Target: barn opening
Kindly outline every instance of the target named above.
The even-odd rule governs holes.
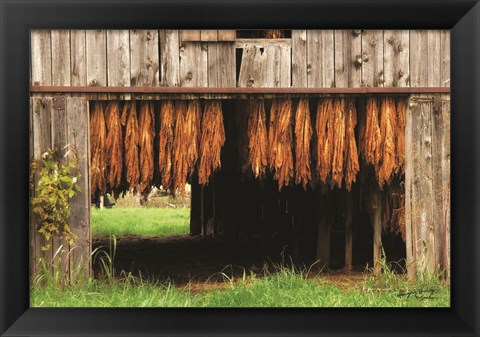
[[[387,261],[396,261],[397,272],[405,271],[405,203],[404,199],[405,119],[408,96],[396,95],[244,95],[240,98],[216,99],[197,97],[186,99],[90,101],[91,192],[94,200],[108,192],[116,199],[129,192],[145,199],[154,188],[181,199],[185,196],[185,186],[190,186],[189,235],[158,238],[134,238],[117,242],[116,269],[181,282],[210,279],[215,273],[240,274],[247,270],[261,270],[265,265],[292,264],[328,271],[364,272],[384,255]],[[106,239],[98,240],[93,240],[93,249],[107,245]]]

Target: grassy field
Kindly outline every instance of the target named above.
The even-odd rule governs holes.
[[[321,276],[306,279],[304,272],[287,269],[280,269],[277,273],[262,276],[252,275],[236,280],[226,278],[225,283],[209,287],[205,290],[192,292],[192,287],[178,288],[171,284],[157,284],[136,279],[128,275],[122,280],[102,282],[91,280],[88,284],[57,287],[51,284],[44,286],[38,285],[33,287],[31,295],[31,305],[35,307],[448,307],[450,303],[449,285],[444,285],[432,278],[428,281],[408,281],[402,276],[390,274],[375,278],[366,274],[364,280],[348,287],[340,286],[327,281]]]
[[[84,283],[65,286],[50,278],[47,273],[37,277],[31,290],[31,306],[36,307],[448,307],[450,303],[450,284],[443,284],[435,277],[426,277],[421,280],[407,280],[405,276],[393,273],[384,265],[385,272],[378,278],[367,272],[360,281],[346,285],[336,283],[321,275],[311,276],[304,270],[295,270],[284,267],[277,267],[277,272],[259,275],[246,272],[244,278],[232,279],[224,275],[224,283],[192,284],[182,288],[169,283],[161,284],[132,276],[123,272],[118,275],[109,275],[108,266],[111,259],[103,266],[107,278],[101,281],[92,279]],[[120,237],[125,235],[158,236],[189,233],[189,208],[173,208],[129,207],[117,205],[110,209],[92,209],[93,236],[113,236]]]
[[[180,234],[187,234],[189,230],[190,208],[158,208],[124,207],[126,208],[112,207],[114,208],[92,209],[92,233],[94,237],[115,235],[118,237],[127,235],[150,236],[164,236]]]

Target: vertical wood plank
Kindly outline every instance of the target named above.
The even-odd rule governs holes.
[[[52,66],[51,43],[51,35],[49,30],[32,30],[31,33],[31,85],[40,85],[47,86],[52,85]]]
[[[446,212],[444,199],[444,195],[449,193],[448,187],[444,185],[444,176],[448,168],[444,167],[445,129],[445,114],[443,103],[442,103],[439,110],[433,109],[432,117],[431,121],[432,125],[432,175],[433,197],[433,220],[432,225],[435,237],[435,260],[434,262],[435,270],[442,270],[444,267],[443,254],[445,247],[445,232],[446,228],[445,217]],[[440,99],[440,94],[437,98]]]
[[[441,34],[440,39],[440,58],[441,62],[440,67],[440,86],[446,87],[450,87],[450,30],[442,30],[440,34]]]
[[[384,39],[382,30],[366,30],[362,32],[362,65],[361,69],[362,75],[362,86],[373,87],[383,87],[384,74],[384,48],[383,43]]]
[[[357,63],[357,59],[361,59],[361,34],[356,34],[351,30],[335,30],[334,36],[335,54],[335,58],[334,62],[335,66],[335,87],[360,87],[361,83],[361,63]]]
[[[130,86],[157,86],[159,82],[159,52],[158,31],[154,30],[132,30],[130,33],[130,45],[131,71]]]
[[[200,40],[204,42],[210,42],[217,41],[218,39],[218,31],[216,30],[201,30],[200,33]]]
[[[218,30],[218,41],[235,41],[236,39],[236,31],[234,30]]]
[[[70,38],[71,42],[70,44],[71,52],[70,54],[71,58],[70,62],[71,64],[71,86],[83,86],[87,85],[86,55],[86,30],[70,30]]]
[[[332,229],[332,221],[328,213],[328,207],[324,207],[329,203],[325,195],[319,194],[318,199],[317,197],[319,208],[319,217],[317,233],[317,248],[316,257],[319,262],[320,268],[328,269],[330,261],[330,241]]]
[[[307,87],[335,87],[335,71],[334,30],[307,30]]]
[[[345,270],[350,272],[353,268],[352,262],[353,250],[352,222],[353,216],[353,199],[352,192],[347,192],[345,202]]]
[[[180,57],[179,52],[180,48],[179,43],[179,35],[178,30],[159,30],[160,46],[160,69],[161,83],[162,85],[171,87],[180,86]]]
[[[158,86],[159,82],[159,51],[158,30],[130,30],[130,43],[129,47],[130,51],[130,61],[131,65],[130,74],[130,86]],[[158,95],[146,94],[137,95],[139,98],[146,99],[158,98]]]
[[[52,30],[51,33],[52,75],[52,85],[57,86],[69,86],[71,81],[71,77],[70,54],[71,53],[70,46],[70,34],[69,30]]]
[[[279,54],[279,59],[280,63],[277,67],[279,72],[275,82],[276,86],[283,87],[292,87],[291,71],[292,67],[291,66],[291,47],[285,45],[277,47]],[[274,61],[278,63],[278,60]]]
[[[406,87],[410,86],[410,35],[408,30],[385,30],[384,33],[384,87]]]
[[[130,86],[130,78],[131,76],[130,71],[131,67],[130,58],[129,30],[107,30],[107,82],[108,86]],[[126,99],[130,98],[129,94],[122,95],[114,94],[108,94],[109,99],[116,99],[124,97]]]
[[[180,33],[180,40],[181,42],[185,42],[196,41],[194,42],[200,41],[201,37],[201,35],[200,30],[181,30]]]
[[[208,86],[208,80],[207,76],[208,70],[207,44],[199,42],[183,42],[180,51],[180,83],[182,87],[204,87]]]
[[[62,158],[68,151],[67,145],[68,145],[66,121],[66,113],[65,109],[57,109],[59,110],[52,109],[51,114],[51,140],[52,148],[60,151]],[[66,240],[56,237],[52,237],[52,254],[53,270],[54,272],[58,270],[64,278],[64,282],[68,280],[69,265],[68,260],[69,245]]]
[[[373,230],[373,261],[374,273],[377,274],[381,273],[381,266],[380,262],[382,258],[382,237],[381,239],[382,231],[382,221],[381,219],[382,215],[382,211],[381,194],[380,190],[375,190],[372,196],[372,208],[373,212],[372,216]]]
[[[41,98],[32,98],[33,112],[32,120],[33,138],[33,158],[40,162],[34,180],[34,189],[37,185],[39,178],[39,173],[41,166],[41,157],[44,152],[51,148],[51,121],[52,99],[50,98],[45,97]],[[33,216],[34,226],[34,230],[33,235],[35,239],[35,246],[34,263],[38,268],[38,259],[45,259],[47,266],[51,264],[52,254],[51,250],[44,252],[41,247],[46,246],[47,242],[42,234],[38,233],[38,219]]]
[[[418,100],[414,108],[413,115],[413,126],[412,131],[414,164],[413,171],[415,176],[413,181],[412,190],[412,226],[415,231],[416,239],[416,251],[417,272],[433,271],[435,262],[435,229],[433,221],[433,203],[434,197],[432,179],[432,103],[426,95],[417,95]]]
[[[412,207],[413,197],[413,183],[415,178],[414,169],[414,162],[415,158],[413,154],[414,150],[413,146],[414,138],[413,140],[414,114],[413,103],[410,96],[409,107],[406,114],[405,141],[405,221],[406,259],[407,275],[412,278],[416,272],[416,264],[415,260],[416,254],[416,241],[414,227],[415,221],[411,221],[414,219]]]
[[[251,45],[247,45],[243,49],[238,82],[238,87],[259,87],[263,86],[264,82],[263,77],[263,72],[260,70],[264,68],[266,62],[267,54],[265,53],[262,54],[260,50],[257,46]]]
[[[292,76],[292,87],[307,87],[307,30],[292,30]]]
[[[78,170],[80,175],[77,181],[81,189],[70,201],[71,209],[70,226],[74,234],[77,235],[74,246],[71,252],[70,271],[72,280],[81,280],[85,277],[87,278],[91,276],[91,241],[90,218],[89,154],[89,120],[86,100],[81,97],[67,97],[66,102],[67,135],[69,143],[76,149],[78,156]]]
[[[30,284],[32,284],[37,269],[36,266],[36,251],[35,247],[36,237],[36,228],[33,214],[31,204],[29,203],[30,206],[29,209],[29,276]],[[34,160],[34,139],[33,126],[34,104],[36,103],[35,98],[30,98],[29,115],[29,158],[31,162]],[[35,192],[32,180],[29,186],[29,202],[34,195]]]
[[[441,85],[440,80],[440,31],[430,30],[412,30],[410,33],[410,51],[411,87],[437,87]]]
[[[106,32],[102,30],[86,30],[86,59],[87,85],[96,86],[107,86],[107,59],[106,36]],[[107,99],[107,94],[101,94],[96,96],[97,99]]]
[[[291,46],[278,44],[276,45],[266,44],[264,45],[244,45],[238,83],[238,87],[291,87]]]
[[[444,236],[442,241],[444,242],[444,250],[442,253],[443,268],[445,269],[445,275],[446,279],[450,280],[450,243],[451,239],[450,232],[450,178],[451,180],[450,171],[450,99],[450,95],[442,95],[445,101],[442,105],[442,110],[444,125],[443,133],[444,135],[444,142],[442,148],[442,168],[443,176],[442,178],[443,188],[444,219]]]
[[[208,46],[208,87],[236,87],[236,70],[235,49],[232,43],[225,42],[209,43]]]

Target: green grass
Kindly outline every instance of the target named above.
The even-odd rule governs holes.
[[[102,282],[94,280],[84,284],[59,287],[51,285],[34,285],[31,295],[31,305],[35,307],[448,307],[450,303],[450,294],[449,285],[440,283],[437,279],[425,279],[407,280],[404,276],[390,275],[375,277],[366,274],[363,281],[350,287],[339,286],[326,281],[321,276],[305,279],[305,272],[282,268],[277,272],[261,276],[251,275],[236,280],[226,277],[222,289],[203,291],[192,294],[188,287],[180,289],[170,284],[157,284],[143,281],[130,275],[125,276],[122,280]]]
[[[120,208],[112,207],[114,208],[92,209],[92,233],[94,237],[115,235],[118,237],[127,235],[150,236],[165,236],[181,234],[187,234],[189,231],[190,208],[146,208],[138,207]]]

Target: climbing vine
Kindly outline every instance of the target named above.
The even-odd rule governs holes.
[[[63,157],[60,150],[49,150],[42,154],[41,160],[32,160],[31,167],[30,181],[35,192],[31,199],[31,204],[38,230],[45,238],[47,242],[54,236],[64,239],[72,246],[76,237],[69,225],[71,209],[68,201],[75,196],[77,192],[81,191],[78,182],[79,174],[75,175],[78,159],[75,150],[69,150]],[[46,251],[51,248],[51,244],[49,242],[41,248]],[[35,176],[39,178],[35,182]]]

